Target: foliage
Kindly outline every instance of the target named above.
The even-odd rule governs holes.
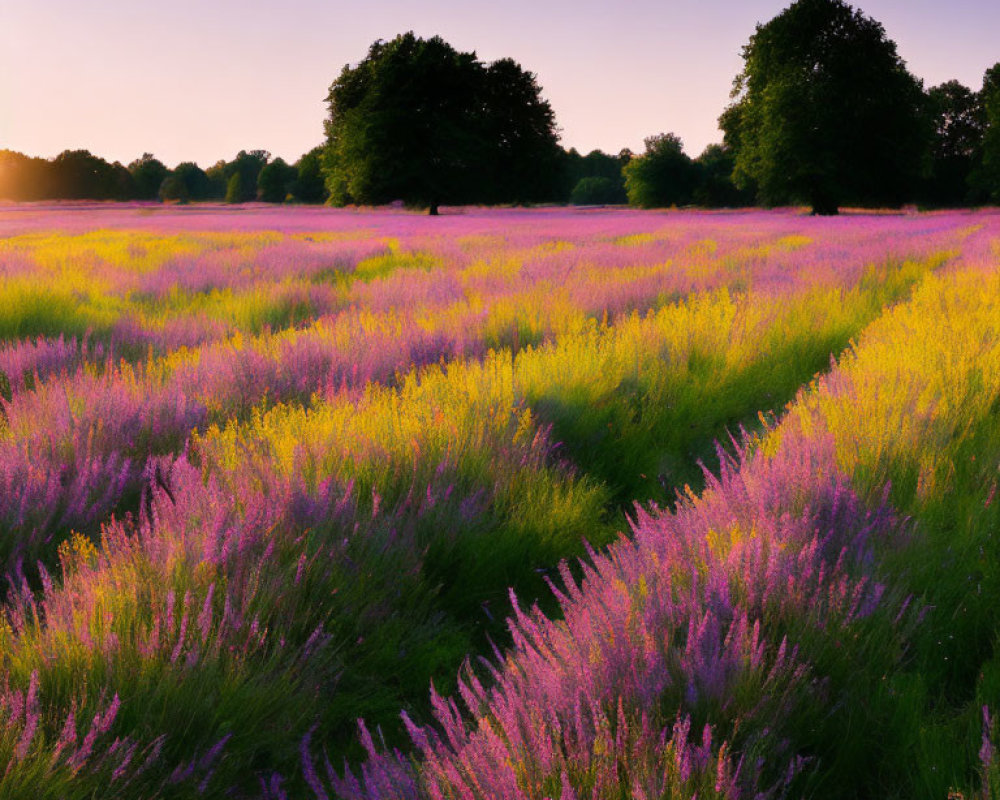
[[[743,207],[752,205],[754,200],[754,191],[737,188],[732,179],[735,163],[734,153],[725,145],[713,144],[708,146],[695,161],[698,172],[698,182],[693,194],[693,201],[696,205],[707,208],[734,207]]]
[[[927,94],[927,107],[933,121],[933,136],[931,142],[931,164],[926,191],[928,200],[936,205],[951,206],[963,204],[969,200],[969,183],[971,173],[981,149],[985,125],[980,96],[957,81],[952,80],[931,88]]]
[[[243,187],[243,176],[241,172],[237,171],[230,176],[227,182],[226,187],[225,202],[232,204],[244,202],[246,196],[246,192]]]
[[[410,32],[388,42],[376,41],[358,66],[346,66],[330,88],[324,168],[331,201],[338,206],[350,202],[380,205],[398,199],[436,211],[440,203],[491,202],[520,202],[550,197],[557,176],[558,152],[553,113],[532,75],[508,58],[484,66],[473,53],[458,52],[439,37],[423,40]]]
[[[205,172],[196,164],[192,162],[182,162],[173,169],[171,176],[177,183],[177,191],[184,194],[189,200],[208,200],[212,195],[211,183]]]
[[[52,171],[50,162],[40,158],[33,158],[12,150],[0,150],[0,198],[11,200],[20,200],[29,201],[42,199],[51,196]]]
[[[609,178],[592,176],[581,178],[574,188],[568,201],[574,205],[596,205],[615,204],[621,202],[621,187],[618,181]]]
[[[912,798],[995,787],[995,727],[981,709],[1000,707],[997,592],[999,340],[996,214],[860,215],[832,221],[781,212],[671,213],[486,210],[427,223],[408,214],[265,206],[190,210],[139,206],[37,211],[4,219],[0,253],[0,408],[0,574],[7,575],[0,621],[0,769],[11,792],[47,797],[518,796],[862,797],[872,785]]]
[[[969,181],[981,196],[994,203],[1000,203],[1000,62],[987,70],[984,76],[980,97],[985,125],[983,136],[981,154]]]
[[[186,182],[181,178],[175,175],[169,175],[163,182],[159,190],[159,199],[165,202],[175,202],[186,203],[190,198],[190,194]]]
[[[169,175],[167,167],[150,153],[144,153],[141,158],[135,160],[127,166],[135,184],[135,197],[139,199],[150,200],[158,198],[161,186]]]
[[[504,58],[488,64],[479,80],[478,101],[484,108],[480,135],[488,142],[482,167],[489,171],[473,184],[473,198],[491,203],[525,203],[552,200],[561,179],[561,151],[558,145],[555,116],[548,102],[542,98],[542,91],[534,74],[525,70],[511,58]]]
[[[920,83],[912,77],[879,23],[840,0],[798,0],[767,23],[759,26],[743,50],[744,67],[733,83],[734,108],[719,119],[735,155],[735,179],[742,188],[755,185],[765,203],[807,202],[816,213],[831,214],[842,204],[898,205],[910,195],[918,177],[927,136]]]
[[[326,189],[322,172],[322,146],[318,146],[303,155],[295,164],[296,175],[291,188],[291,193],[297,201],[305,203],[322,203],[326,198]]]
[[[632,158],[623,169],[628,200],[631,205],[643,208],[670,207],[691,204],[698,179],[697,168],[684,152],[681,140],[675,134],[659,134],[645,139],[645,151],[642,155]]]
[[[275,203],[282,202],[290,195],[299,170],[286,163],[282,158],[278,158],[264,165],[259,174],[257,185],[257,199],[262,201]]]
[[[45,166],[32,159],[17,158],[18,154],[7,162],[28,172],[28,176],[41,178],[41,188],[26,190],[21,182],[24,178],[18,180],[18,193],[25,191],[34,199],[51,197],[69,199],[127,199],[135,193],[135,187],[130,172],[118,162],[111,164],[85,150],[68,150],[61,153]]]
[[[622,169],[632,155],[624,151],[616,157],[595,149],[584,156],[572,148],[564,154],[562,171],[565,179],[565,197],[573,204],[572,193],[581,182],[588,178],[600,179],[614,187],[614,194],[605,194],[606,199],[601,202],[617,204],[627,202]]]

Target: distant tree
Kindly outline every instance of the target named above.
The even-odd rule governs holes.
[[[51,162],[41,158],[30,157],[19,152],[8,150],[0,150],[0,199],[19,201],[31,201],[45,199],[52,196],[52,175]]]
[[[732,179],[735,162],[734,154],[724,144],[710,144],[694,162],[697,169],[697,182],[693,194],[693,202],[697,205],[711,208],[748,206],[754,203],[754,191],[737,188]]]
[[[205,171],[209,184],[209,196],[235,203],[256,200],[259,174],[270,159],[270,153],[264,150],[241,150],[231,162],[220,161]],[[229,191],[233,181],[233,176],[238,173],[240,177],[238,182],[239,194],[232,198]]]
[[[644,140],[646,150],[641,156],[635,157],[624,167],[625,182],[629,204],[643,208],[666,207],[691,203],[697,182],[697,169],[691,159],[684,153],[681,140],[673,133],[650,136]]]
[[[167,167],[150,153],[147,152],[127,166],[135,184],[136,198],[146,200],[157,199],[161,185],[169,174]]]
[[[186,203],[191,199],[187,184],[181,176],[179,176],[174,172],[167,177],[163,182],[159,190],[159,198],[165,202],[175,202]]]
[[[366,58],[355,67],[345,66],[330,88],[323,166],[331,203],[383,203],[398,199],[426,207],[435,215],[441,203],[488,202],[514,202],[554,193],[558,159],[557,138],[551,109],[541,97],[535,78],[508,59],[484,67],[474,53],[460,53],[439,37],[419,39],[412,32],[372,44]]]
[[[204,171],[209,181],[210,189],[209,197],[213,199],[222,200],[226,192],[228,181],[226,174],[227,163],[224,160],[220,160]]]
[[[248,151],[240,150],[234,160],[225,165],[225,174],[227,178],[227,202],[248,202],[257,198],[257,184],[260,173],[270,158],[270,153],[265,150],[254,150]],[[240,177],[240,194],[238,200],[229,200],[228,193],[232,176],[238,173]]]
[[[170,176],[180,183],[171,191],[179,196],[172,198],[196,201],[201,201],[209,199],[213,196],[213,188],[210,180],[205,171],[193,162],[182,162],[175,167]],[[161,197],[163,190],[161,186]]]
[[[107,197],[117,200],[123,201],[137,198],[137,187],[131,173],[128,168],[116,160],[111,165],[111,174],[109,177],[108,192]]]
[[[298,174],[297,169],[288,164],[280,157],[265,165],[259,173],[257,185],[257,199],[266,202],[277,203],[284,202],[290,193]]]
[[[295,164],[296,176],[291,188],[291,193],[297,201],[305,203],[322,203],[326,198],[326,189],[322,169],[322,157],[323,147],[319,146],[304,154]]]
[[[616,204],[622,202],[622,189],[619,182],[606,177],[589,176],[580,179],[570,195],[569,202],[574,205],[599,205]]]
[[[925,190],[925,200],[936,205],[957,205],[968,201],[970,193],[969,179],[982,146],[985,124],[984,114],[979,95],[957,81],[953,80],[928,89],[926,107],[931,121],[932,135],[930,146],[930,168]]]
[[[986,71],[979,96],[983,115],[984,130],[980,151],[976,159],[976,164],[970,178],[970,184],[978,193],[978,197],[989,202],[1000,203],[1000,62]]]
[[[743,51],[744,69],[734,80],[734,105],[719,119],[735,157],[735,181],[744,188],[756,185],[764,203],[807,201],[815,213],[833,214],[842,203],[899,204],[912,192],[919,174],[928,134],[921,85],[909,72],[880,24],[840,0],[798,0],[765,25],[759,25]]]
[[[585,178],[601,178],[612,182],[616,188],[615,199],[606,202],[625,203],[627,199],[622,169],[631,157],[631,151],[624,150],[617,156],[610,155],[599,150],[593,150],[582,156],[574,147],[563,154],[564,191],[559,199],[574,202],[571,195]]]
[[[224,198],[226,203],[233,204],[244,202],[246,198],[246,194],[243,186],[242,173],[237,171],[232,174],[227,183],[226,193]]]
[[[111,164],[86,150],[68,150],[61,153],[53,159],[51,166],[52,185],[51,189],[53,197],[64,199],[114,199],[118,184],[117,172]]]

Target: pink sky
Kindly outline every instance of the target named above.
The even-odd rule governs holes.
[[[371,41],[411,29],[423,36],[439,34],[461,50],[474,50],[486,61],[510,55],[536,74],[556,113],[564,145],[615,152],[625,146],[641,151],[643,137],[668,130],[679,134],[691,156],[721,138],[716,123],[741,64],[740,50],[758,22],[766,21],[789,3],[776,0],[621,0],[617,2],[526,0],[484,3],[473,0],[326,0],[288,0],[280,4],[251,0],[177,0],[168,3],[133,0],[0,0],[0,147],[50,157],[67,148],[86,148],[108,159],[127,162],[150,150],[170,166],[187,159],[207,166],[242,149],[264,148],[291,161],[321,141],[327,88],[344,64],[363,58]],[[985,68],[1000,60],[1000,3],[995,0],[867,0],[860,8],[883,23],[913,72],[930,86],[954,77],[978,90]]]

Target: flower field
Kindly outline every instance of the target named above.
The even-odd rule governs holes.
[[[1000,798],[1000,510],[1000,215],[993,212],[812,218],[786,211],[731,213],[469,209],[434,219],[395,211],[99,205],[0,208],[0,798],[547,798]]]

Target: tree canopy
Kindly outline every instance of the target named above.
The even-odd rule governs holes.
[[[969,180],[976,159],[980,151],[984,129],[983,111],[979,95],[955,79],[928,89],[926,105],[931,125],[930,164],[923,199],[930,204],[943,206],[960,204],[971,199],[972,193]]]
[[[508,58],[484,66],[473,53],[459,52],[439,37],[423,40],[411,32],[372,44],[366,58],[356,66],[345,66],[329,90],[324,169],[331,200],[337,205],[351,202],[377,204],[399,200],[428,207],[434,214],[441,203],[493,202],[521,202],[552,197],[558,183],[560,156],[553,112],[540,93],[535,77]]]
[[[284,202],[291,192],[299,171],[279,157],[265,165],[260,171],[257,183],[257,197],[260,201],[278,203]]]
[[[623,168],[629,203],[644,208],[663,207],[690,204],[698,181],[698,169],[684,152],[681,140],[675,134],[667,133],[648,137],[644,140],[645,152],[640,156],[632,158]]]
[[[322,170],[322,147],[316,147],[304,154],[295,165],[296,171],[296,177],[292,187],[292,193],[296,200],[305,203],[322,203],[326,197],[326,190]]]
[[[632,156],[631,151],[623,150],[616,156],[595,149],[583,156],[574,147],[563,153],[562,164],[563,189],[558,198],[576,204],[591,204],[595,203],[622,204],[627,202],[623,169]]]
[[[127,166],[135,184],[135,197],[139,199],[152,200],[158,197],[162,185],[170,172],[166,166],[151,154],[147,152]]]
[[[984,198],[991,202],[1000,203],[1000,61],[987,70],[984,76],[982,88],[979,94],[984,128],[980,151],[977,155],[977,163],[970,178],[972,184]]]
[[[734,103],[719,120],[735,156],[735,179],[740,186],[756,185],[762,201],[768,204],[796,201],[808,202],[816,213],[835,213],[840,204],[897,204],[908,198],[920,174],[928,134],[921,84],[909,73],[881,24],[840,0],[798,0],[767,23],[759,26],[743,50],[744,68],[734,81]]]

